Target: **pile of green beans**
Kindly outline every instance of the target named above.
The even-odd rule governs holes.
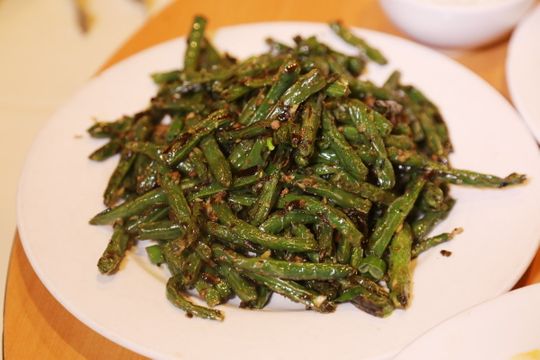
[[[439,109],[417,88],[401,83],[399,72],[394,72],[381,87],[359,78],[370,61],[385,65],[385,57],[337,21],[329,25],[336,35],[358,49],[357,55],[344,55],[311,37],[294,37],[294,46],[268,39],[269,51],[241,61],[217,51],[205,35],[206,19],[197,15],[188,36],[183,68],[152,75],[158,89],[146,110],[111,122],[97,122],[87,130],[92,137],[110,139],[89,157],[100,162],[119,153],[119,161],[106,188],[103,201],[108,208],[89,220],[94,225],[113,225],[114,232],[97,266],[102,274],[114,274],[130,246],[141,240],[153,241],[146,249],[151,263],[166,266],[171,275],[165,290],[170,301],[191,316],[222,320],[224,316],[216,307],[237,295],[243,308],[263,309],[274,292],[321,313],[332,312],[339,303],[349,302],[366,312],[383,318],[397,308],[407,308],[411,297],[411,260],[430,248],[451,239],[460,229],[434,236],[429,235],[434,226],[448,215],[455,202],[449,194],[449,184],[499,188],[524,182],[525,176],[513,173],[504,178],[450,167],[448,156],[452,149],[448,130]],[[208,306],[200,306],[190,300],[190,293],[196,292]]]

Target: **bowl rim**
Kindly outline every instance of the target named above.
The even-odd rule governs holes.
[[[395,2],[400,2],[404,4],[420,7],[431,10],[438,11],[442,11],[454,13],[465,13],[469,14],[474,13],[483,13],[487,11],[498,11],[514,7],[514,6],[521,5],[532,7],[536,0],[495,0],[487,2],[474,2],[474,0],[469,4],[454,4],[449,1],[448,3],[440,2],[435,2],[427,0],[379,0],[383,3],[390,5]]]

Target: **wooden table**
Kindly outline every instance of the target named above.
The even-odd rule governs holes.
[[[23,251],[18,234],[15,234],[7,283],[4,318],[4,355],[6,359],[138,359],[142,357],[109,341],[80,322],[63,308],[47,291],[32,269]],[[400,36],[404,36],[388,21],[375,0],[344,0],[324,1],[306,0],[240,1],[183,0],[172,4],[161,13],[151,19],[136,33],[104,64],[103,69],[152,45],[185,34],[194,14],[205,14],[209,19],[210,30],[232,24],[278,20],[299,20],[324,22],[338,18],[350,25],[368,28]],[[476,50],[449,54],[455,59],[479,74],[505,96],[509,97],[504,75],[504,67],[508,38],[496,44]],[[522,286],[540,281],[540,252],[525,275],[516,286]]]

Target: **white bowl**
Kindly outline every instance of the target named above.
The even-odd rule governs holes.
[[[466,1],[448,0],[380,0],[381,6],[394,24],[404,32],[419,41],[427,44],[445,48],[472,48],[488,44],[506,35],[528,11],[536,0],[493,0],[489,1],[473,0]]]

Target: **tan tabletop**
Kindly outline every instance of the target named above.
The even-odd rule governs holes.
[[[65,310],[49,293],[34,273],[22,249],[19,237],[16,232],[8,274],[4,314],[4,327],[3,338],[5,359],[138,359],[142,357],[109,341],[86,326]],[[386,18],[375,0],[335,0],[331,1],[301,0],[246,1],[238,0],[217,1],[207,0],[182,0],[174,3],[150,20],[115,53],[103,67],[103,69],[150,46],[185,34],[194,14],[203,14],[209,18],[209,28],[213,29],[232,24],[279,20],[297,20],[326,22],[333,19],[341,19],[349,25],[368,28],[404,37]],[[504,66],[507,49],[507,39],[498,43],[478,50],[449,54],[455,59],[471,69],[486,80],[507,98],[508,94],[504,74]],[[531,266],[516,287],[540,282],[540,251]]]

